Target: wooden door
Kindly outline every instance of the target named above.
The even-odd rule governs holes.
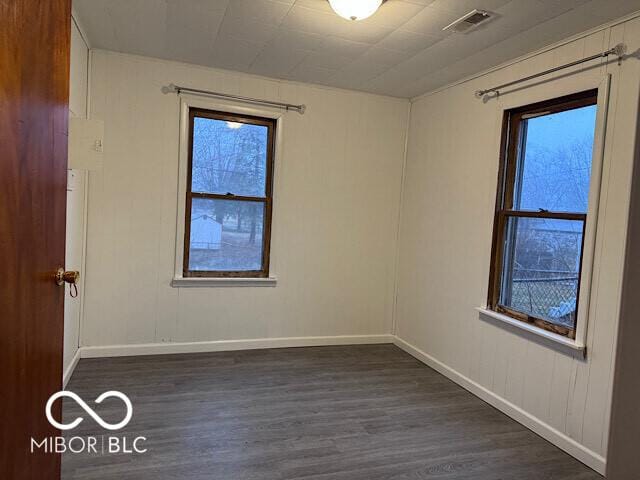
[[[30,452],[30,439],[59,435],[49,424],[44,411],[48,396],[61,389],[64,288],[54,282],[54,271],[64,264],[70,33],[70,0],[0,0],[0,268],[3,273],[0,288],[0,478],[11,480],[27,479],[54,480],[60,477],[60,455]],[[60,402],[57,402],[55,415],[60,416]]]

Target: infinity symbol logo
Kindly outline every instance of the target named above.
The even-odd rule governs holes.
[[[58,398],[65,397],[71,398],[102,427],[108,430],[119,430],[128,424],[132,416],[132,406],[131,402],[127,396],[121,392],[117,391],[108,391],[101,394],[95,401],[98,405],[107,398],[112,397],[120,398],[124,403],[126,407],[126,414],[123,420],[115,424],[111,424],[106,422],[86,403],[74,392],[62,390],[52,395],[47,402],[45,412],[47,418],[51,425],[62,430],[69,430],[75,428],[83,421],[83,417],[78,417],[72,422],[68,424],[63,424],[56,421],[51,414],[51,408],[53,404]]]

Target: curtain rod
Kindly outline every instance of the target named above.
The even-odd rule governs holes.
[[[621,42],[612,48],[606,51],[572,62],[555,67],[532,75],[513,81],[490,88],[476,91],[475,96],[480,98],[489,93],[493,92],[499,95],[501,89],[543,76],[561,70],[599,58],[605,58],[611,55],[616,55],[620,61],[622,60],[627,46]]]
[[[234,100],[246,103],[268,106],[283,109],[287,111],[292,110],[296,111],[301,114],[304,114],[306,107],[304,104],[300,105],[271,101],[242,96],[204,90],[170,84],[168,87],[163,87],[163,91],[166,93],[173,92],[180,94],[181,92],[190,93],[218,98]]]

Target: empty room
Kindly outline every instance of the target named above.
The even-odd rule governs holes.
[[[640,1],[621,0],[0,0],[0,258],[7,275],[0,288],[1,480],[640,480],[640,172]]]

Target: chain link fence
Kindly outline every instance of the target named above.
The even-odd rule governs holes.
[[[551,270],[514,269],[514,277],[512,281],[511,306],[518,310],[527,312],[531,315],[566,327],[573,328],[575,324],[575,319],[578,279],[578,272]]]

